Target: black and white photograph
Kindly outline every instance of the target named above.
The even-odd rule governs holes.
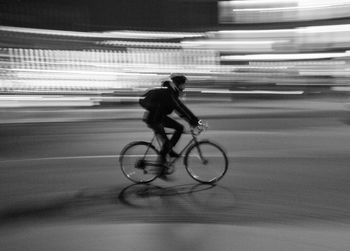
[[[350,251],[350,0],[0,0],[0,250],[9,251],[164,251]]]

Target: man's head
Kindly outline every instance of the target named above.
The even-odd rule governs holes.
[[[187,81],[187,79],[185,75],[180,73],[172,73],[170,76],[170,78],[172,81],[181,92],[185,89],[185,85]]]

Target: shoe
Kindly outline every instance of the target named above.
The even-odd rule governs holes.
[[[169,181],[173,180],[172,176],[170,175],[174,173],[174,167],[172,166],[168,167],[170,166],[165,165],[164,166],[161,171],[160,175],[157,177],[165,181]]]
[[[170,150],[168,154],[169,156],[173,158],[177,158],[181,156],[173,150]]]
[[[166,181],[170,180],[169,179],[168,175],[167,175],[163,173],[157,177],[160,179]]]
[[[174,170],[175,172],[174,166],[171,166],[165,165],[163,170],[162,173],[166,175],[170,175],[170,174],[174,173]]]
[[[164,181],[172,181],[173,180],[173,176],[169,175],[171,174],[166,174],[164,171],[162,174],[157,177]]]

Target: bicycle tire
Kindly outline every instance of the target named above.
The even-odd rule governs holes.
[[[135,141],[137,142],[132,142],[125,146],[121,151],[119,159],[120,167],[125,177],[137,184],[142,183],[148,183],[156,179],[159,175],[159,170],[145,170],[150,168],[145,163],[143,167],[140,161],[144,161],[144,163],[151,162],[156,162],[159,156],[159,152],[151,143],[143,141]]]
[[[219,181],[224,176],[227,171],[228,167],[228,159],[224,150],[218,145],[212,142],[205,140],[194,144],[189,148],[185,155],[185,159],[184,161],[185,167],[189,175],[195,180],[201,183],[208,184],[213,184]],[[201,153],[204,158],[204,160],[201,159],[198,149],[200,149]]]

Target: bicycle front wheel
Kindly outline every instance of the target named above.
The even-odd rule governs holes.
[[[124,148],[121,152],[119,160],[121,169],[123,173],[127,178],[135,183],[147,183],[152,181],[159,176],[159,170],[154,166],[149,166],[148,163],[157,163],[157,159],[159,155],[158,150],[151,144],[147,142],[141,141],[136,141],[138,142],[133,142],[124,147]]]
[[[185,158],[185,166],[187,171],[192,178],[197,181],[202,183],[211,184],[218,182],[225,174],[228,168],[228,160],[226,155],[223,149],[217,145],[211,142],[207,141],[201,141],[191,146],[187,152]]]

